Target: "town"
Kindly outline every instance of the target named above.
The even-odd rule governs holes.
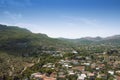
[[[47,58],[41,58],[36,66],[29,68],[34,71],[34,72],[30,74],[30,80],[32,79],[35,80],[120,80],[120,56],[119,51],[114,49],[110,49],[109,51],[103,52],[98,52],[94,51],[94,53],[89,53],[81,51],[72,50],[67,52],[69,53],[57,51],[46,51],[46,54],[41,55],[43,56],[47,56]],[[32,72],[30,71],[28,70],[28,72]],[[91,52],[90,49],[89,52]],[[45,60],[42,60],[43,59]]]

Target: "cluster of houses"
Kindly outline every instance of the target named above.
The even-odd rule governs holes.
[[[105,53],[98,53],[100,54],[94,53],[94,55],[92,55],[96,58],[94,59],[93,59],[89,56],[84,56],[84,58],[77,53],[77,51],[73,51],[74,55],[73,53],[74,57],[71,59],[67,59],[69,58],[62,59],[57,62],[57,66],[56,63],[48,63],[42,66],[45,68],[55,69],[54,70],[54,71],[51,75],[47,76],[44,72],[44,74],[40,73],[41,72],[31,74],[31,78],[33,78],[37,80],[37,79],[40,80],[58,80],[56,79],[60,78],[60,80],[69,80],[69,76],[77,76],[75,80],[96,80],[98,77],[98,79],[109,80],[107,79],[116,80],[120,80],[120,60],[118,56],[114,55],[109,55],[104,52]],[[57,56],[62,56],[60,57],[64,56],[60,54],[59,55],[57,53]],[[53,54],[53,56],[56,56],[56,54]]]
[[[31,77],[30,78],[37,80],[55,80],[57,79],[53,77],[49,77],[44,74],[42,74],[38,72],[36,73],[31,74]]]

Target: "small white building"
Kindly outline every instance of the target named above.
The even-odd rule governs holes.
[[[114,71],[108,71],[109,74],[114,75]]]
[[[72,53],[77,54],[78,52],[74,50],[73,49]]]
[[[71,71],[68,71],[69,75],[74,75],[75,74],[73,70],[69,70]]]
[[[78,73],[78,77],[77,80],[85,80],[86,76],[87,78],[86,74],[83,74],[79,75]]]
[[[83,65],[90,66],[90,63],[83,63],[85,64]]]

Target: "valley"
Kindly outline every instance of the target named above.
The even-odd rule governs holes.
[[[26,29],[13,26],[0,25],[0,76],[0,80],[67,80],[65,79],[72,80],[112,80],[116,79],[119,80],[120,73],[119,68],[120,70],[120,58],[119,60],[120,54],[120,36],[118,35],[113,36],[105,38],[97,37],[95,38],[89,37],[77,39],[54,38],[50,38],[45,34],[36,34]]]

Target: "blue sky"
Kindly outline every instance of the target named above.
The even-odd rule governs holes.
[[[0,0],[0,24],[14,25],[29,29],[30,30],[35,33],[44,33],[51,37],[55,37],[76,38],[84,37],[89,36],[96,37],[94,36],[99,36],[104,37],[113,35],[118,34],[120,34],[120,0]]]

